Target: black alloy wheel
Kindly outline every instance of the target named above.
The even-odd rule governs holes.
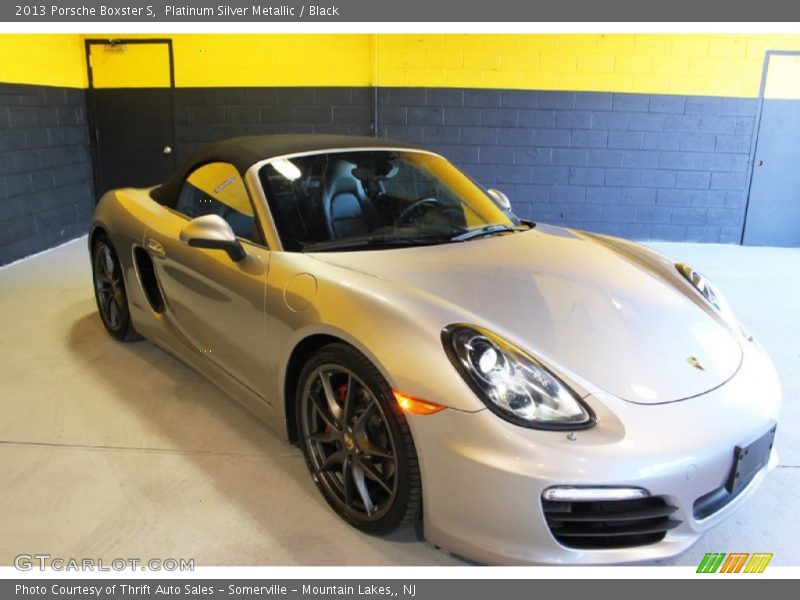
[[[122,270],[118,257],[110,241],[107,236],[101,235],[94,243],[92,255],[94,289],[98,310],[105,328],[111,336],[120,341],[132,341],[139,338],[132,326],[131,322]]]
[[[418,517],[421,503],[421,485],[415,449],[405,416],[397,405],[385,380],[374,366],[358,351],[342,343],[324,347],[311,357],[301,374],[298,388],[297,413],[302,448],[311,473],[327,502],[345,521],[367,533],[385,534]]]

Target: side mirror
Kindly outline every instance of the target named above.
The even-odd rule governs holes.
[[[205,215],[191,220],[182,229],[179,236],[182,241],[193,247],[224,250],[233,262],[237,262],[243,259],[246,254],[241,244],[236,237],[231,227],[224,219],[217,215]]]
[[[511,210],[511,203],[508,197],[502,192],[494,188],[491,188],[486,191],[490,196],[502,209],[507,211]]]

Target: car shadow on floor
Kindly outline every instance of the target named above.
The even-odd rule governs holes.
[[[87,376],[96,380],[98,398],[87,400],[114,404],[102,411],[124,410],[130,429],[139,430],[139,436],[121,429],[101,432],[106,446],[124,449],[133,441],[147,440],[150,449],[131,445],[131,449],[179,453],[193,462],[212,480],[215,487],[228,501],[235,504],[263,529],[270,542],[283,549],[294,549],[305,535],[318,540],[320,523],[325,534],[353,540],[364,550],[374,547],[375,564],[469,564],[432,547],[421,539],[421,527],[407,527],[389,536],[377,538],[358,532],[341,522],[324,501],[310,477],[299,449],[291,445],[227,395],[190,368],[146,340],[125,344],[115,341],[105,332],[91,300],[63,308],[64,318],[72,321],[66,342],[67,350],[77,357]],[[262,495],[263,486],[251,486],[241,480],[241,471],[230,467],[238,462],[253,474],[252,460],[258,461],[256,469],[274,473],[283,489],[269,495],[268,500],[277,500],[282,506],[271,505]],[[329,562],[299,550],[292,555],[295,564],[343,564],[341,560]],[[298,510],[297,504],[312,515],[293,526],[283,521],[285,513]],[[359,558],[345,556],[344,565]],[[243,555],[240,564],[254,564]]]

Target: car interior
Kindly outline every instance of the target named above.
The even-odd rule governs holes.
[[[459,201],[453,198],[415,167],[398,168],[391,159],[384,156],[343,156],[317,155],[292,160],[298,171],[292,179],[269,165],[261,170],[261,178],[273,218],[276,223],[284,248],[293,251],[301,250],[305,245],[329,241],[355,239],[368,235],[392,235],[403,229],[415,234],[420,224],[432,229],[438,226],[449,231],[464,225],[464,214]]]

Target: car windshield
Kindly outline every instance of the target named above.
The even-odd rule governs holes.
[[[484,191],[468,177],[441,157],[423,152],[408,151],[370,150],[323,153],[272,160],[261,168],[259,175],[284,250],[307,252],[400,247],[465,241],[477,237],[520,230],[519,220],[509,211],[505,211]]]

